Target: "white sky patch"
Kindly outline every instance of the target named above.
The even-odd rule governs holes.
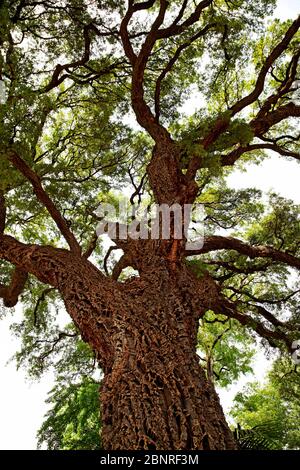
[[[300,4],[299,0],[278,0],[277,3],[277,7],[274,13],[274,17],[281,19],[279,20],[293,19],[297,17],[300,13]]]
[[[12,322],[12,317],[9,313],[7,318],[0,322],[0,375],[1,379],[0,396],[0,450],[36,449],[36,432],[42,423],[44,414],[47,409],[45,402],[48,393],[53,386],[53,374],[47,374],[38,382],[30,383],[26,380],[24,370],[17,371],[14,363],[6,364],[9,359],[20,347],[19,341],[13,338],[9,330],[9,326]],[[228,179],[229,185],[237,189],[251,187],[256,187],[265,191],[274,190],[285,197],[300,203],[300,193],[299,189],[300,175],[300,165],[293,161],[288,161],[282,157],[273,154],[259,166],[249,165],[247,172],[234,171]],[[237,383],[225,390],[219,391],[221,402],[226,412],[230,409],[233,397],[244,385],[249,380],[263,381],[266,371],[271,366],[271,360],[267,359],[263,353],[259,351],[254,362],[254,375],[245,376]],[[300,0],[278,0],[278,6],[275,12],[274,16],[283,20],[296,17],[300,12]],[[184,106],[195,105],[195,98],[191,98],[190,102]],[[199,108],[199,101],[196,100],[197,104],[195,108]]]
[[[42,424],[43,416],[47,408],[45,402],[47,395],[54,383],[52,374],[48,373],[42,380],[31,382],[26,377],[25,370],[20,370],[16,371],[16,366],[15,362],[8,362],[15,352],[20,349],[20,342],[13,336],[9,330],[10,324],[16,320],[16,316],[19,316],[20,311],[13,317],[9,313],[7,319],[0,321],[0,373],[1,377],[0,398],[0,450],[28,450],[36,448],[36,433],[38,429]]]
[[[229,186],[235,189],[242,189],[254,187],[265,192],[273,191],[277,193],[281,196],[287,199],[291,199],[296,203],[300,203],[300,192],[299,188],[300,182],[300,163],[295,160],[288,161],[285,157],[280,156],[274,152],[269,152],[270,157],[266,159],[258,165],[252,164],[247,164],[246,171],[242,171],[236,170],[226,178]]]

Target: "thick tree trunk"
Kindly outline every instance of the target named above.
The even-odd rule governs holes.
[[[234,449],[235,445],[232,435],[228,427],[216,393],[212,385],[206,378],[204,372],[201,368],[194,348],[189,347],[187,337],[182,337],[174,313],[168,320],[168,331],[158,332],[139,321],[134,333],[125,339],[126,347],[120,352],[119,359],[114,365],[110,373],[106,375],[101,393],[103,434],[102,438],[105,450],[118,449],[187,450],[196,449],[213,450]]]
[[[195,280],[184,266],[169,269],[162,263],[155,268],[143,273],[143,279],[135,279],[128,282],[126,287],[131,293],[131,304],[125,307],[114,338],[115,350],[115,359],[110,370],[106,374],[101,392],[103,433],[102,438],[105,449],[154,449],[158,450],[193,449],[235,449],[235,442],[227,424],[217,395],[211,382],[207,380],[204,372],[199,365],[199,359],[196,352],[198,323],[199,314],[203,313],[209,303],[209,296],[216,297],[215,287],[206,277],[195,285]]]

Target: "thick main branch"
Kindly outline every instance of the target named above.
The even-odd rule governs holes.
[[[42,204],[48,211],[63,236],[67,242],[71,250],[75,253],[79,255],[81,254],[81,250],[80,246],[75,237],[69,228],[68,225],[63,217],[50,197],[44,189],[42,185],[39,177],[28,165],[16,152],[9,152],[9,160],[13,165],[31,184],[33,188],[34,192],[38,199]]]
[[[218,250],[234,250],[251,258],[270,258],[276,262],[283,263],[295,268],[300,269],[300,259],[288,253],[276,249],[270,246],[260,245],[251,245],[244,242],[243,241],[233,237],[214,236],[210,236],[205,238],[203,246],[200,250],[190,251],[186,251],[186,256],[198,255]]]
[[[84,258],[76,256],[70,251],[49,246],[30,245],[22,243],[8,235],[2,235],[0,239],[0,259],[6,260],[15,266],[19,281],[21,272],[29,273],[33,275],[41,282],[57,289],[63,298],[67,310],[80,332],[82,337],[98,354],[99,360],[105,371],[109,367],[114,359],[112,334],[115,316],[121,315],[125,308],[124,297],[115,281],[104,276],[94,265]]]
[[[256,101],[259,97],[263,91],[267,74],[274,63],[287,48],[294,37],[298,31],[300,27],[300,15],[292,24],[288,29],[284,37],[271,52],[265,61],[258,75],[255,86],[251,93],[237,102],[230,109],[232,117],[246,107],[250,105]]]

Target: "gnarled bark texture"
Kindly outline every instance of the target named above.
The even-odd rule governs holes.
[[[104,384],[101,392],[103,431],[102,439],[105,449],[235,449],[234,439],[226,423],[216,392],[200,367],[196,351],[198,320],[205,311],[218,303],[219,290],[213,280],[207,276],[197,279],[182,261],[172,265],[166,256],[161,241],[144,241],[144,250],[134,251],[135,245],[142,247],[141,241],[133,241],[132,252],[140,277],[132,278],[123,283],[107,278],[87,260],[68,251],[47,247],[25,245],[8,236],[2,236],[0,255],[25,271],[34,274],[40,281],[48,283],[59,290],[65,302],[66,308],[79,329],[84,340],[88,342],[95,351],[104,372]]]
[[[200,367],[196,351],[196,342],[199,317],[218,300],[218,290],[212,280],[205,276],[198,281],[183,264],[174,268],[166,259],[153,253],[152,256],[135,257],[141,276],[124,282],[106,285],[88,265],[72,268],[74,280],[71,284],[69,276],[61,285],[67,308],[85,338],[95,349],[101,361],[104,372],[104,382],[101,392],[103,433],[102,438],[105,449],[234,449],[235,443],[226,422],[216,393]],[[103,289],[107,291],[103,304]]]
[[[232,435],[227,425],[216,392],[200,367],[196,349],[196,339],[199,313],[203,312],[204,307],[215,294],[214,288],[206,277],[197,284],[184,269],[173,271],[168,270],[163,264],[151,268],[143,280],[129,281],[132,299],[129,305],[124,308],[115,333],[115,359],[105,378],[101,396],[103,409],[103,442],[106,449],[154,449],[158,450],[175,449],[234,449],[235,445]],[[193,301],[193,291],[196,287],[198,294],[198,302]]]

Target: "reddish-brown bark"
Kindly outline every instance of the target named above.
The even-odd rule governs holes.
[[[144,265],[142,277],[128,282],[126,288],[129,301],[118,320],[118,332],[115,337],[116,351],[115,361],[110,373],[106,376],[102,392],[103,408],[103,441],[106,449],[235,449],[235,443],[226,422],[215,390],[199,365],[199,359],[196,353],[196,338],[199,318],[219,294],[215,285],[208,277],[198,281],[180,264],[175,270],[170,269],[168,262],[153,254],[151,264]]]
[[[71,252],[50,247],[29,246],[18,242],[8,236],[3,236],[0,250],[1,257],[19,266],[22,270],[34,274],[39,280],[56,288],[62,295],[67,310],[80,331],[83,338],[93,348],[104,371],[104,383],[101,394],[103,429],[103,442],[106,449],[234,449],[235,445],[232,435],[227,425],[216,392],[200,367],[196,352],[198,321],[206,310],[219,302],[219,291],[214,281],[206,276],[198,280],[180,261],[173,269],[168,259],[163,256],[159,243],[149,241],[148,252],[134,257],[141,276],[122,283],[107,278],[87,260]]]

